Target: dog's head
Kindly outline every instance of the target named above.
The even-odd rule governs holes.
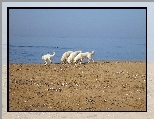
[[[44,56],[42,54],[42,59],[44,59]]]
[[[96,51],[92,51],[92,54],[96,53],[94,52]]]

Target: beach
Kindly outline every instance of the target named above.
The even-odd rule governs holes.
[[[10,64],[9,67],[9,111],[146,111],[146,75],[146,62],[138,61],[98,61],[93,63],[86,63],[74,65],[75,64],[68,64],[64,65],[60,64],[50,64],[46,65],[42,64]]]

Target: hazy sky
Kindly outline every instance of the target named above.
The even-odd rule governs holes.
[[[9,18],[10,32],[10,36],[39,37],[57,37],[62,38],[60,37],[75,38],[135,38],[139,39],[142,38],[146,38],[146,10],[144,9],[60,9],[10,9],[9,15],[10,19]]]

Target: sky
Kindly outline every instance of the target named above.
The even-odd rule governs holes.
[[[68,38],[101,38],[132,39],[145,39],[146,37],[146,10],[144,9],[10,9],[9,14],[9,25],[10,37],[45,37]]]

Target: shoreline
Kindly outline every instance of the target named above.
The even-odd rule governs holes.
[[[149,62],[141,60],[102,60],[98,61],[98,60],[94,62],[89,62],[92,63],[97,63],[104,62],[104,63],[108,62],[106,63],[111,62],[127,62],[125,63],[130,62],[141,62],[152,63],[150,62]],[[18,64],[16,65],[21,64],[23,65],[26,64],[34,65],[32,64],[36,65],[39,64],[43,64],[44,62],[40,63],[9,63],[9,65],[12,64],[10,65],[15,64],[13,65]],[[61,62],[56,62],[54,63],[54,62],[50,64],[61,64]],[[84,64],[88,64],[88,62],[81,62]],[[71,64],[73,65],[74,63],[69,63]],[[6,63],[6,65],[4,64],[6,67],[7,65]],[[66,63],[66,64],[70,64],[68,63]],[[48,63],[48,65],[49,65],[49,64]]]

